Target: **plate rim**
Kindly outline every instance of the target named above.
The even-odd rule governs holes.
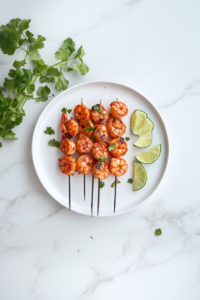
[[[163,119],[155,105],[142,94],[133,88],[122,83],[112,81],[102,80],[95,80],[91,81],[88,81],[77,84],[72,86],[58,94],[54,99],[50,101],[42,111],[40,114],[34,127],[32,138],[31,149],[33,164],[36,173],[43,187],[52,198],[60,204],[69,210],[69,207],[66,206],[58,200],[54,198],[54,197],[47,189],[43,183],[43,181],[38,172],[35,164],[34,153],[34,148],[33,150],[37,126],[40,120],[48,107],[48,106],[53,105],[54,101],[63,94],[70,90],[72,90],[83,85],[98,83],[113,84],[118,85],[131,90],[143,98],[154,108],[156,112],[159,116],[161,120],[166,134],[167,142],[167,153],[165,165],[163,171],[163,173],[159,180],[157,185],[151,193],[144,199],[139,203],[133,207],[125,210],[108,215],[98,215],[100,216],[93,215],[93,217],[112,217],[121,215],[131,211],[141,205],[154,194],[163,179],[164,176],[168,165],[169,159],[169,141],[168,132]],[[83,215],[89,217],[91,217],[91,215],[86,214],[82,212],[76,211],[72,209],[71,208],[71,212]]]

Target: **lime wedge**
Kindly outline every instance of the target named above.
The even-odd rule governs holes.
[[[149,132],[145,134],[140,137],[139,138],[133,146],[141,148],[144,148],[150,146],[152,142],[152,139],[153,135],[151,130],[150,132]]]
[[[157,160],[160,155],[161,151],[161,144],[160,144],[146,152],[140,154],[135,156],[136,160],[141,163],[146,164],[151,164]]]
[[[147,119],[147,114],[143,111],[139,110],[135,110],[132,115],[131,120],[131,127],[133,134],[141,136],[153,130],[154,126],[153,122],[148,118]]]
[[[145,169],[140,163],[136,162],[134,162],[134,168],[133,185],[133,190],[136,191],[142,189],[145,185],[147,181],[147,174]]]

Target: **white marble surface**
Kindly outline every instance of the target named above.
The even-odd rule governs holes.
[[[81,82],[93,80],[105,80],[121,82],[134,88],[145,96],[159,109],[168,129],[170,141],[170,159],[166,174],[160,186],[150,199],[130,213],[112,218],[90,218],[69,211],[54,201],[46,192],[38,180],[33,167],[31,153],[31,142],[34,126],[41,112],[47,103],[41,104],[30,101],[25,105],[26,115],[23,122],[15,131],[19,140],[4,142],[0,152],[0,300],[45,300],[63,299],[76,300],[89,299],[164,300],[200,300],[200,208],[199,175],[200,157],[199,153],[200,65],[199,17],[200,5],[199,0],[160,0],[64,1],[42,1],[8,0],[1,4],[0,23],[3,24],[16,17],[32,19],[31,30],[36,34],[43,34],[47,39],[46,46],[42,53],[49,64],[54,62],[54,52],[65,38],[72,37],[78,46],[83,45],[86,53],[85,60],[91,71],[84,77],[70,73],[68,77],[71,86]],[[0,85],[11,66],[14,58],[0,55]],[[162,236],[156,237],[153,232],[157,228],[161,228],[163,232]]]

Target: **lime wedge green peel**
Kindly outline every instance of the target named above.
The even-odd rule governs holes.
[[[140,137],[139,138],[133,146],[141,148],[144,148],[150,146],[152,142],[153,134],[151,130],[150,132],[149,132],[145,134]]]
[[[160,144],[146,152],[140,154],[135,156],[135,159],[139,162],[145,164],[151,164],[157,160],[160,155],[161,151],[161,144]]]
[[[134,166],[133,170],[134,168],[133,181],[133,190],[136,191],[142,189],[145,185],[147,181],[147,174],[145,169],[140,163],[136,162],[134,162]]]

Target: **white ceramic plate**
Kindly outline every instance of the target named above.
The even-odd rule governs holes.
[[[154,106],[143,96],[131,88],[117,83],[101,81],[94,81],[85,83],[72,87],[61,93],[50,102],[41,114],[35,127],[32,143],[32,151],[33,161],[37,175],[44,187],[52,197],[65,207],[68,207],[68,177],[60,172],[58,165],[58,158],[63,156],[59,149],[48,145],[48,141],[54,138],[60,142],[61,136],[59,126],[61,115],[61,110],[64,106],[72,110],[78,103],[79,105],[82,97],[84,101],[84,104],[90,108],[102,99],[103,105],[109,113],[110,109],[110,103],[118,97],[121,101],[126,103],[129,109],[128,115],[123,118],[123,122],[127,125],[127,130],[124,137],[131,137],[127,143],[129,149],[127,153],[123,158],[128,162],[129,168],[126,174],[118,179],[122,182],[117,187],[117,200],[116,213],[113,212],[114,190],[111,186],[115,176],[111,175],[105,180],[105,185],[101,190],[100,212],[98,216],[112,216],[118,214],[124,213],[134,208],[149,197],[155,190],[158,186],[165,172],[168,160],[169,150],[169,145],[167,133],[164,123],[160,115]],[[128,179],[133,177],[133,168],[134,156],[148,150],[160,143],[162,144],[162,151],[160,157],[155,163],[148,165],[144,165],[147,172],[148,178],[146,186],[141,190],[134,192],[131,184],[127,183]],[[133,146],[138,137],[133,135],[130,128],[130,119],[133,111],[137,109],[145,111],[154,123],[153,140],[151,147],[141,149]],[[91,215],[91,188],[92,174],[86,175],[86,202],[83,198],[83,175],[76,174],[71,179],[72,198],[71,201],[71,209],[76,212],[87,215]],[[98,180],[94,179],[94,217],[97,213],[97,194]],[[44,130],[50,126],[56,131],[55,135],[51,135],[44,134]],[[69,116],[73,116],[73,112]],[[74,157],[78,157],[77,153]]]

